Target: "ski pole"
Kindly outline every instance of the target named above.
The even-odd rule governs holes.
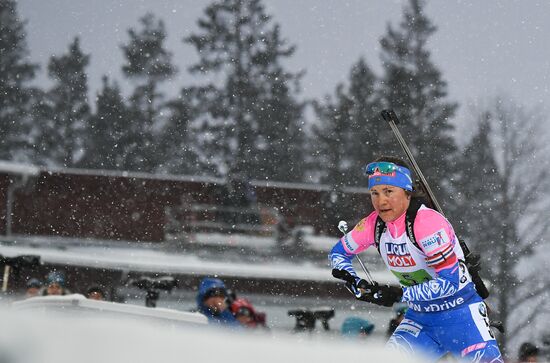
[[[441,214],[445,216],[441,207],[436,198],[410,150],[400,132],[397,126],[399,120],[395,112],[391,109],[387,110],[384,110],[380,113],[383,119],[388,122],[401,147],[407,156],[413,167],[414,171],[419,178],[422,186],[426,192],[435,209]],[[465,242],[460,239],[459,240],[460,245],[465,255],[465,259],[469,266],[470,273],[476,289],[481,297],[485,299],[489,296],[489,292],[479,274],[479,257],[472,254]]]
[[[363,262],[357,254],[356,256],[358,261],[366,275],[369,281],[368,282],[372,285],[376,284],[375,283],[375,282],[371,275],[369,271],[366,267]],[[338,225],[338,229],[345,235],[347,233],[348,227],[347,222],[342,220],[343,221],[340,221]]]

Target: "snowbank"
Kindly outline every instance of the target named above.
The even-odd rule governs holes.
[[[0,245],[0,255],[8,256],[25,255],[40,255],[42,262],[48,263],[99,268],[145,272],[156,272],[166,274],[186,274],[246,277],[307,281],[334,281],[329,267],[322,268],[310,263],[297,264],[292,262],[272,261],[263,261],[263,263],[252,263],[205,260],[192,255],[185,255],[143,248],[89,247],[65,246],[61,249],[15,245]],[[396,279],[386,270],[371,271],[373,277],[377,282],[394,284]]]
[[[253,335],[244,331],[233,331],[205,326],[181,326],[154,323],[140,318],[110,317],[88,313],[61,311],[46,314],[11,311],[7,306],[0,306],[0,320],[4,323],[0,333],[0,360],[14,362],[72,363],[101,362],[131,363],[142,362],[199,362],[203,363],[224,361],[244,363],[248,362],[277,363],[286,362],[309,361],[318,363],[339,361],[344,357],[358,357],[362,360],[373,362],[418,362],[423,361],[402,357],[390,352],[384,351],[382,346],[366,342],[346,341],[339,337],[329,338],[305,334],[261,334]]]

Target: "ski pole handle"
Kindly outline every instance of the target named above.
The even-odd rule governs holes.
[[[348,229],[348,225],[346,221],[342,220],[338,223],[338,228],[344,235],[346,234]]]
[[[363,262],[358,255],[356,255],[357,259],[359,262],[368,279],[370,284],[374,284],[375,282],[372,277],[369,271],[366,267]],[[338,223],[338,228],[344,235],[346,234],[348,229],[348,225],[346,221],[342,220]]]

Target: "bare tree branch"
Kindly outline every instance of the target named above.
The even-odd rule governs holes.
[[[510,336],[515,336],[520,331],[526,327],[541,313],[541,309],[533,309],[533,310],[529,316],[521,323],[517,326],[512,331],[508,331],[507,334]]]
[[[492,189],[472,188],[491,209],[486,215],[473,214],[470,223],[478,228],[479,240],[483,243],[495,237],[497,242],[490,246],[487,256],[492,259],[498,259],[495,289],[503,321],[511,321],[512,314],[518,325],[504,335],[502,341],[505,346],[508,338],[521,331],[538,315],[538,310],[533,312],[520,310],[534,304],[550,287],[550,282],[541,281],[541,270],[531,273],[525,282],[515,283],[515,272],[520,263],[529,262],[533,248],[543,241],[550,229],[547,219],[550,200],[550,164],[544,153],[545,148],[550,146],[545,140],[545,133],[542,114],[536,110],[530,110],[500,97],[490,106],[480,113],[490,125],[488,137],[490,150],[479,148],[491,156],[485,160],[497,165],[498,178],[479,182],[488,182],[496,184]],[[492,200],[486,197],[487,191],[494,195]]]
[[[519,307],[520,307],[522,303],[530,299],[532,299],[543,293],[547,292],[550,286],[550,283],[545,283],[543,286],[533,291],[533,290],[529,291],[529,293],[524,295],[521,297],[510,303],[511,307],[509,311],[511,313]]]

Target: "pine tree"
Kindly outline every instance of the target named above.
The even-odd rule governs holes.
[[[167,103],[167,122],[162,132],[160,144],[161,154],[166,156],[159,169],[160,172],[167,172],[171,173],[192,175],[205,173],[210,175],[214,174],[214,170],[208,166],[207,160],[203,159],[199,153],[201,140],[196,137],[201,133],[192,128],[192,122],[195,118],[196,108],[192,103],[193,96],[191,90],[183,90],[178,98],[172,100]]]
[[[104,76],[102,80],[103,83],[102,88],[98,93],[96,99],[96,112],[90,119],[86,126],[85,149],[85,154],[79,165],[86,168],[117,170],[123,169],[123,163],[125,159],[124,150],[126,134],[126,129],[130,127],[131,123],[128,110],[123,98],[119,87],[117,83],[110,82],[107,76]]]
[[[384,125],[381,125],[379,113],[380,108],[375,90],[376,86],[376,78],[364,59],[360,59],[351,69],[349,77],[349,86],[338,85],[333,102],[329,98],[325,104],[317,103],[315,108],[320,122],[313,129],[313,137],[312,141],[314,154],[318,156],[315,163],[320,173],[324,172],[321,181],[339,188],[347,186],[364,186],[366,181],[363,171],[363,166],[381,154],[382,150]]]
[[[382,51],[381,56],[384,72],[381,84],[381,96],[385,105],[394,109],[402,121],[400,129],[436,195],[445,204],[451,195],[450,179],[456,166],[454,162],[457,148],[451,133],[453,129],[450,120],[454,113],[457,105],[445,100],[447,93],[447,86],[440,72],[430,59],[430,53],[427,48],[427,40],[437,29],[423,13],[423,0],[410,0],[404,11],[404,17],[397,30],[388,24],[387,33],[381,40]],[[399,147],[395,145],[395,153],[401,155]]]
[[[24,24],[18,17],[16,2],[11,0],[0,0],[0,136],[0,159],[17,159],[29,157],[30,142],[29,138],[31,125],[32,88],[27,84],[34,79],[37,65],[30,63],[26,60],[28,53],[25,37]]]
[[[301,116],[303,105],[295,100],[300,75],[285,71],[280,62],[293,54],[294,48],[281,39],[279,25],[270,26],[271,17],[266,14],[263,6],[259,0],[223,0],[214,2],[205,9],[205,17],[198,21],[200,31],[184,40],[196,47],[200,60],[190,68],[191,72],[202,74],[210,80],[217,75],[222,75],[222,82],[205,86],[196,92],[205,103],[198,120],[213,142],[206,142],[204,152],[217,165],[220,174],[237,176],[247,179],[301,180],[302,174],[300,163],[304,143]],[[283,160],[285,167],[281,168]]]
[[[463,150],[458,163],[458,168],[460,172],[454,182],[461,198],[458,197],[460,214],[456,216],[454,227],[460,235],[466,239],[468,246],[477,253],[494,250],[496,246],[502,239],[501,231],[499,227],[502,217],[500,207],[502,200],[501,190],[503,182],[499,173],[499,168],[496,161],[491,139],[493,135],[491,124],[491,114],[486,112],[479,115],[477,132]],[[484,277],[497,272],[496,268],[499,264],[495,256],[484,256]]]
[[[550,286],[547,279],[541,273],[540,269],[525,273],[519,268],[521,263],[527,264],[535,258],[534,251],[546,251],[538,248],[546,242],[550,228],[548,220],[550,180],[549,175],[548,146],[544,131],[544,116],[538,111],[532,111],[518,105],[513,101],[499,97],[488,111],[494,133],[492,144],[494,157],[497,162],[501,183],[498,187],[497,201],[500,219],[497,225],[499,232],[495,231],[496,236],[501,236],[492,252],[497,262],[494,278],[497,306],[498,318],[505,323],[506,333],[499,340],[506,351],[508,342],[518,336],[519,332],[529,326],[541,312],[536,307],[547,299],[546,295]]]
[[[548,177],[550,165],[546,157],[548,146],[544,136],[544,118],[539,112],[527,110],[511,101],[499,97],[490,105],[479,111],[478,131],[466,148],[460,162],[461,174],[456,181],[461,185],[461,206],[464,234],[482,257],[482,276],[491,282],[492,294],[489,301],[493,306],[493,318],[504,322],[505,334],[500,336],[499,342],[504,352],[508,351],[510,341],[519,344],[518,336],[526,327],[535,328],[534,322],[541,312],[536,306],[547,300],[546,294],[550,285],[537,266],[535,251],[545,252],[541,247],[545,242],[549,233],[548,218],[550,181]],[[532,265],[527,269],[520,267]]]
[[[123,51],[126,61],[122,69],[125,75],[135,82],[136,86],[130,99],[130,111],[133,121],[132,125],[127,131],[128,135],[125,153],[124,168],[134,170],[153,171],[159,166],[162,156],[157,148],[159,136],[157,130],[162,128],[162,123],[166,121],[161,116],[165,106],[164,101],[164,96],[159,89],[162,82],[170,79],[177,71],[171,60],[172,54],[163,47],[167,36],[163,21],[157,20],[153,14],[148,13],[139,20],[141,28],[137,30],[132,28],[128,32],[130,38],[127,44],[121,47]]]
[[[90,116],[90,109],[87,96],[88,89],[85,69],[89,63],[89,55],[85,55],[80,48],[79,38],[77,36],[70,45],[67,53],[60,56],[52,56],[48,65],[48,73],[55,85],[46,93],[37,115],[40,121],[39,130],[39,136],[36,143],[38,150],[38,157],[41,162],[53,166],[60,166],[69,167],[76,166],[83,155],[83,133]]]

